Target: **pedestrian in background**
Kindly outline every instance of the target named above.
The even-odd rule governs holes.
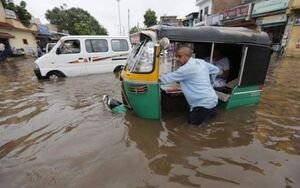
[[[4,51],[5,49],[5,45],[2,43],[0,43],[0,53]]]

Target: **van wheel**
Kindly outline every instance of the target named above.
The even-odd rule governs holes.
[[[61,78],[61,75],[57,72],[50,72],[48,75],[48,79],[51,81],[56,82]]]

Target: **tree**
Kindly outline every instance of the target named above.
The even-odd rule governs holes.
[[[74,8],[66,9],[65,10],[63,6],[59,7],[55,7],[51,10],[47,10],[46,15],[45,13],[46,18],[51,24],[55,24],[58,26],[59,30],[68,30],[70,34],[75,35],[108,35],[108,33],[106,29],[101,25],[100,25],[98,21],[86,11],[80,8]]]
[[[137,27],[138,26],[135,26],[131,28],[129,33],[131,34],[136,33],[139,31]]]
[[[18,18],[25,26],[29,26],[30,25],[30,21],[32,17],[32,15],[27,11],[26,7],[27,5],[25,1],[21,1],[20,4],[21,5],[16,5],[12,2],[14,1],[6,0],[1,0],[2,3],[4,8],[7,9],[9,9],[15,12]]]
[[[148,27],[152,26],[157,24],[157,19],[155,11],[153,11],[150,9],[148,9],[144,15],[144,24]]]

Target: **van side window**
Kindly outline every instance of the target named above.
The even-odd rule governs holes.
[[[80,53],[81,49],[80,51],[80,41],[78,40],[67,40],[65,41],[61,44],[59,48],[60,50],[60,54],[71,54]]]
[[[89,53],[104,52],[108,52],[108,43],[106,39],[87,39],[89,40],[85,40],[86,51]]]
[[[123,39],[114,39],[111,41],[112,49],[112,50],[116,52],[123,51],[128,51],[129,49],[128,43],[127,40]]]

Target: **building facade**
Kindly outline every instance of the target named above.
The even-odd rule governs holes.
[[[286,13],[287,10],[289,6],[289,0],[267,0],[269,1],[264,1],[256,3],[254,5],[251,15],[252,18],[256,20],[257,29],[264,32],[268,33],[272,41],[274,50],[279,52],[282,50],[282,46],[285,46],[286,42],[284,42],[286,37],[284,33],[287,25],[288,17]]]
[[[0,3],[0,42],[4,44],[5,44],[6,49],[24,49],[25,53],[28,55],[34,55],[36,52],[37,46],[37,42],[35,38],[34,34],[37,30],[37,29],[36,25],[32,25],[31,27],[25,27],[17,18],[14,12],[10,10],[4,9],[4,8],[1,2]]]
[[[190,27],[196,26],[195,25],[195,23],[198,18],[199,12],[195,12],[188,14],[183,21],[183,26]]]
[[[288,57],[300,57],[300,0],[293,0],[290,4],[289,8],[287,13],[289,17],[287,26],[285,30],[285,37],[283,43],[286,43],[283,56],[284,55]]]
[[[196,21],[195,26],[203,26],[208,25],[208,24],[207,20],[210,15],[217,14],[234,7],[240,5],[242,1],[240,0],[200,0],[196,0],[196,6],[200,7],[199,8],[199,13],[198,18]]]
[[[200,8],[197,26],[204,25],[232,27],[244,27],[261,31],[268,33],[273,44],[273,51],[281,55],[292,57],[300,57],[300,0],[253,0],[231,1],[223,2],[216,0],[197,0],[196,3]],[[205,10],[205,9],[209,11],[207,15]]]
[[[178,17],[176,16],[161,16],[160,19],[159,24],[173,26],[180,27],[178,26],[183,26],[182,19],[178,19]]]

